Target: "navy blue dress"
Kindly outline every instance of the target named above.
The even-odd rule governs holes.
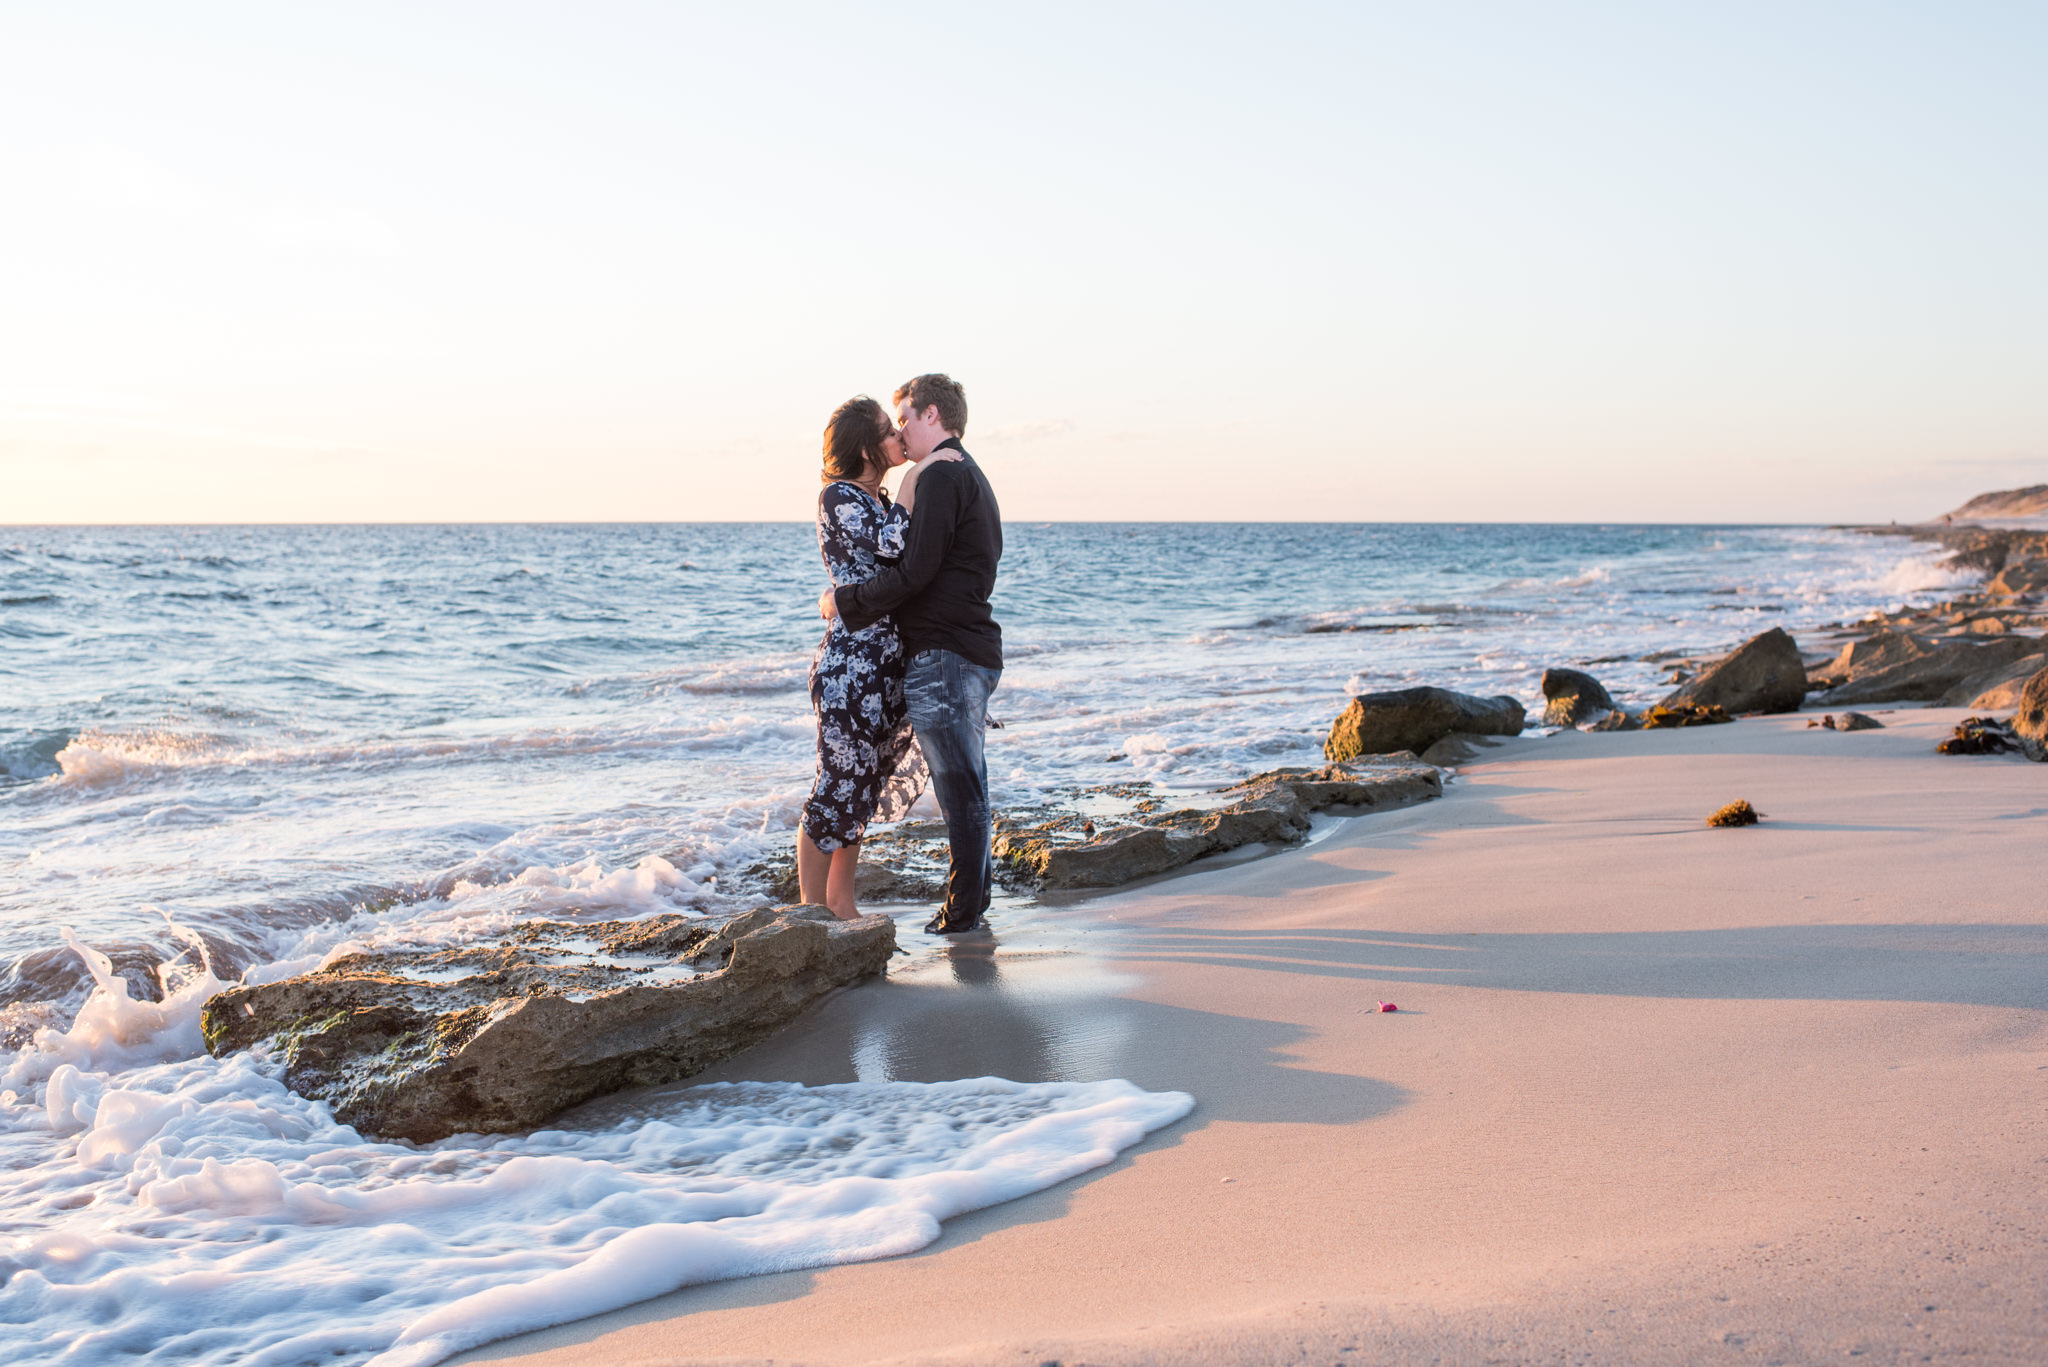
[[[814,657],[808,683],[818,727],[817,775],[802,817],[802,828],[820,850],[831,851],[860,842],[869,821],[900,821],[923,790],[927,775],[907,713],[904,691],[905,662],[894,617],[886,616],[860,631],[849,630],[841,619],[833,619]],[[864,582],[902,553],[909,514],[848,481],[828,483],[820,493],[817,522],[820,551],[834,587]]]

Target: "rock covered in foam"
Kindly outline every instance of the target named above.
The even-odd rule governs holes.
[[[1339,764],[1367,755],[1387,755],[1405,751],[1418,754],[1451,733],[1482,735],[1518,735],[1527,719],[1522,704],[1510,696],[1480,697],[1431,686],[1357,695],[1335,721],[1323,748],[1326,759]]]
[[[1441,796],[1441,772],[1410,757],[1368,759],[1322,767],[1271,770],[1221,792],[1228,801],[1214,808],[1134,813],[1128,820],[1098,832],[1093,824],[1066,816],[1024,827],[998,823],[995,858],[1045,889],[1105,888],[1168,872],[1201,857],[1260,843],[1291,845],[1307,835],[1310,812],[1333,809],[1355,812],[1396,809]]]
[[[505,941],[447,950],[350,955],[296,978],[224,991],[208,999],[201,1018],[207,1050],[218,1056],[274,1039],[286,1062],[285,1080],[295,1091],[330,1101],[338,1118],[364,1132],[425,1142],[460,1133],[508,1132],[530,1128],[570,1105],[609,1091],[682,1079],[784,1027],[825,991],[883,971],[896,943],[894,922],[877,914],[840,922],[823,907],[796,906],[748,912],[717,927],[680,915],[604,923],[534,922],[519,926]]]
[[[1781,628],[1774,628],[1755,637],[1665,698],[1660,706],[1667,708],[1718,707],[1730,713],[1756,712],[1778,713],[1798,710],[1808,689],[1805,663],[1793,638]]]

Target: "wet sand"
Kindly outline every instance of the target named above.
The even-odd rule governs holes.
[[[997,937],[922,951],[889,980],[839,994],[801,1026],[700,1079],[1126,1078],[1195,1095],[1197,1111],[1100,1170],[1046,1192],[950,1222],[938,1242],[910,1257],[710,1285],[481,1349],[456,1361],[541,1363],[1136,1363],[2044,1361],[2048,1342],[2048,766],[1932,753],[1961,711],[1876,710],[1888,730],[1836,734],[1794,715],[1684,731],[1522,738],[1464,770],[1441,802],[1340,824],[1308,849],[1186,874],[1134,892],[1034,914]],[[1767,815],[1761,827],[1709,830],[1705,813],[1742,796]]]

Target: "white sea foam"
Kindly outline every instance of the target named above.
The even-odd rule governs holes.
[[[259,1051],[218,1060],[194,1055],[198,1004],[220,985],[202,965],[160,1004],[134,1001],[104,959],[81,945],[100,985],[70,1031],[45,1031],[0,1078],[0,1206],[23,1233],[0,1245],[0,1360],[75,1363],[362,1363],[415,1367],[511,1333],[587,1316],[695,1282],[901,1254],[930,1242],[943,1219],[1040,1189],[1097,1166],[1193,1106],[1183,1093],[1147,1093],[1125,1082],[1023,1084],[990,1078],[944,1083],[726,1084],[684,1089],[607,1129],[457,1138],[426,1146],[368,1141],[280,1083],[276,1065]]]
[[[468,761],[548,755],[566,757],[669,751],[697,753],[744,749],[770,738],[808,737],[813,722],[782,717],[761,718],[744,715],[686,722],[656,721],[627,726],[605,725],[467,737],[377,741],[349,744],[244,743],[215,735],[187,735],[159,729],[134,732],[86,731],[71,739],[54,757],[62,781],[79,786],[98,786],[130,781],[161,772],[209,768],[377,766],[440,760]]]

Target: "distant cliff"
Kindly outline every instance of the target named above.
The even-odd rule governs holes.
[[[1971,499],[1948,515],[1955,520],[2006,519],[2048,515],[2048,483],[2018,489],[1985,493]]]

